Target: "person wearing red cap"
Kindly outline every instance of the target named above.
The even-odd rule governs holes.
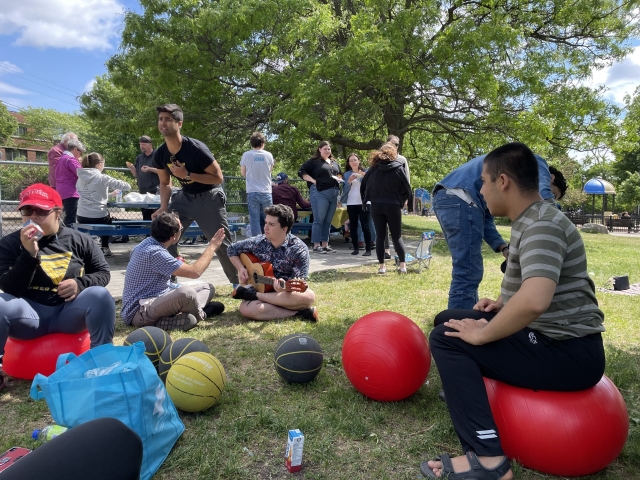
[[[43,184],[33,184],[20,193],[19,210],[25,225],[22,229],[0,239],[0,289],[5,293],[0,293],[0,366],[8,337],[26,340],[37,338],[52,333],[77,333],[88,329],[93,347],[112,342],[115,326],[115,301],[105,287],[110,281],[109,267],[102,253],[91,237],[61,224],[62,202],[60,195],[52,188]],[[2,385],[2,378],[0,373],[0,389]]]

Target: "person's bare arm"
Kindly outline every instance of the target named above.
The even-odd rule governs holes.
[[[216,233],[207,246],[205,250],[198,260],[191,265],[184,263],[172,273],[176,276],[197,279],[201,276],[208,267],[217,249],[219,248],[223,241],[225,236],[225,232],[223,228],[220,228]]]
[[[132,163],[127,161],[126,164],[126,165],[134,177],[135,178],[137,178],[137,171],[135,167]]]
[[[167,211],[169,202],[171,195],[171,186],[170,184],[171,178],[168,172],[164,169],[158,169],[158,175],[160,182],[159,188],[160,188],[161,203],[161,207],[152,214],[152,218],[154,218],[161,213]]]
[[[241,166],[241,176],[246,177],[246,166]]]
[[[505,304],[491,321],[467,319],[446,321],[444,325],[455,330],[454,332],[445,332],[445,335],[460,338],[466,342],[475,345],[483,345],[504,338],[521,330],[533,322],[548,309],[556,289],[556,281],[545,277],[533,277],[525,280],[514,296]]]
[[[215,160],[205,169],[205,173],[195,173],[188,172],[184,165],[177,161],[169,167],[174,175],[179,178],[184,179],[187,175],[189,173],[190,179],[201,184],[214,185],[218,185],[223,183],[223,175],[219,164]]]

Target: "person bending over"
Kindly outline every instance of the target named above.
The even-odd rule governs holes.
[[[179,241],[183,228],[177,216],[168,212],[162,212],[151,221],[151,235],[133,249],[126,271],[122,302],[121,318],[125,323],[136,327],[155,326],[165,330],[188,330],[196,326],[198,322],[224,311],[224,305],[219,302],[210,302],[216,292],[214,286],[206,283],[194,286],[186,285],[178,285],[171,283],[171,276],[198,279],[207,268],[224,239],[225,233],[223,227],[217,231],[198,260],[191,265],[174,258],[167,249]]]
[[[597,384],[604,372],[605,360],[602,338],[604,316],[597,303],[594,284],[588,274],[585,248],[580,234],[569,219],[539,194],[538,163],[530,148],[520,143],[509,143],[492,151],[483,159],[481,192],[492,216],[507,216],[513,222],[507,267],[498,300],[480,299],[472,310],[450,309],[438,314],[430,338],[430,348],[438,368],[452,422],[466,455],[451,459],[445,455],[421,465],[421,472],[428,477],[491,479],[511,479],[514,475],[502,449],[500,436],[492,414],[482,376],[521,388],[557,391],[574,391],[587,389]]]
[[[303,292],[286,290],[281,283],[289,279],[307,279],[309,268],[309,252],[304,242],[289,232],[294,222],[293,211],[287,206],[277,204],[266,208],[264,212],[266,216],[264,233],[233,244],[229,247],[230,259],[238,271],[239,279],[243,285],[239,285],[233,290],[232,298],[243,300],[240,306],[240,313],[245,317],[257,320],[269,320],[294,316],[313,321],[318,321],[318,310],[313,306],[316,296],[310,288]],[[272,265],[275,278],[279,280],[273,285],[274,292],[260,293],[252,286],[245,285],[249,280],[249,273],[239,258],[242,253],[252,253],[262,262],[268,262]]]
[[[34,184],[22,191],[18,208],[22,217],[22,222],[32,221],[20,230],[6,236],[0,240],[0,289],[5,293],[0,293],[0,366],[6,342],[9,337],[24,340],[30,340],[52,333],[78,333],[88,329],[92,348],[112,342],[115,326],[115,301],[105,287],[110,281],[109,267],[102,253],[91,237],[61,224],[62,202],[60,195],[52,188],[43,184]]]

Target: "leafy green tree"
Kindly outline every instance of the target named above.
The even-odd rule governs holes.
[[[12,135],[16,134],[18,127],[18,123],[16,119],[10,114],[8,110],[4,104],[0,102],[0,144],[4,146],[12,146]]]
[[[637,209],[638,205],[640,205],[640,172],[634,172],[629,174],[626,180],[622,182],[620,186],[617,189],[617,199],[621,206],[623,208],[629,211],[633,211]]]
[[[489,2],[414,0],[235,0],[197,1],[141,0],[142,13],[127,12],[120,51],[107,63],[111,82],[139,107],[166,102],[180,103],[185,111],[185,131],[209,144],[213,150],[238,153],[252,130],[263,130],[271,139],[276,155],[293,165],[309,157],[320,139],[329,139],[340,153],[352,150],[363,152],[378,147],[389,132],[398,135],[405,155],[417,163],[420,181],[431,181],[421,173],[437,159],[457,164],[512,138],[527,142],[540,154],[564,153],[568,147],[587,150],[605,145],[614,133],[617,110],[602,100],[598,92],[576,82],[587,77],[592,68],[622,58],[628,51],[626,40],[638,32],[638,22],[630,21],[635,0],[493,0]],[[133,116],[141,127],[142,115]]]
[[[87,141],[88,125],[80,115],[71,113],[60,112],[50,109],[27,107],[19,112],[25,117],[25,122],[28,126],[27,133],[22,137],[28,139],[30,144],[42,146],[44,148],[49,148],[59,142],[63,134],[67,132],[72,132],[76,133],[81,141],[91,148]]]
[[[625,116],[622,123],[622,128],[614,147],[614,151],[616,155],[616,160],[613,164],[613,173],[618,181],[622,182],[627,179],[630,173],[636,172],[640,172],[640,86],[633,94],[625,98]]]

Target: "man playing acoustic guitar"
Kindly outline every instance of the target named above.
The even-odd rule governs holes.
[[[264,233],[232,244],[227,250],[231,261],[238,271],[241,284],[234,289],[232,298],[243,300],[238,311],[244,316],[256,320],[269,320],[294,316],[311,321],[318,321],[318,309],[314,307],[315,293],[307,287],[305,280],[308,275],[310,261],[308,248],[302,240],[289,233],[294,222],[293,212],[290,207],[279,204],[267,207],[264,211],[266,216]]]

